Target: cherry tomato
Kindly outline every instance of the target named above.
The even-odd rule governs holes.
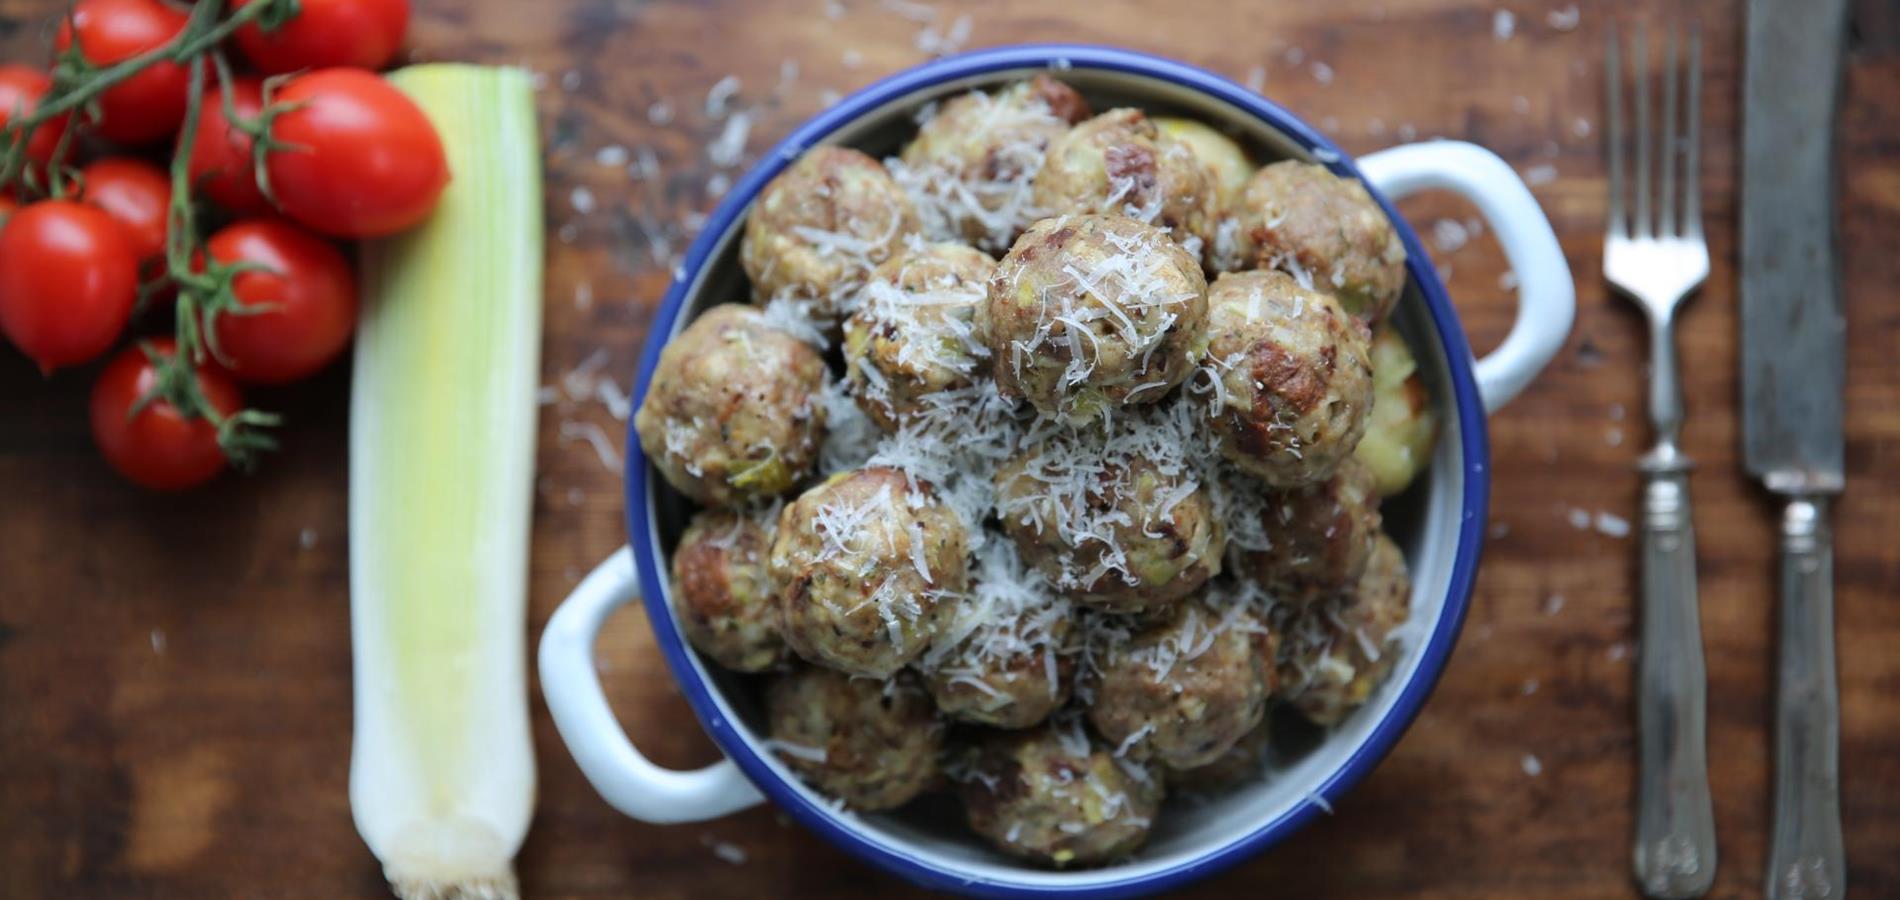
[[[268,153],[267,172],[280,208],[299,222],[318,231],[338,237],[376,237],[402,231],[426,219],[450,176],[440,139],[424,113],[409,98],[375,74],[363,70],[335,68],[294,77],[272,97],[274,102],[302,105],[276,118],[271,136],[296,148]]]
[[[70,17],[62,20],[55,38],[55,47],[63,53],[73,44],[75,31],[81,54],[94,66],[109,66],[163,45],[185,28],[188,15],[158,0],[81,0],[72,7]],[[175,135],[184,117],[189,81],[186,67],[167,61],[155,64],[104,92],[98,99],[100,118],[93,126],[101,136],[119,143],[143,144]]]
[[[48,200],[31,204],[15,212],[0,231],[0,329],[16,347],[39,364],[43,372],[87,361],[105,352],[123,331],[136,298],[139,266],[125,229],[102,209],[68,200]]]
[[[271,206],[258,187],[252,157],[252,140],[249,135],[229,126],[223,108],[224,91],[204,96],[189,162],[189,173],[192,181],[217,203],[228,210],[241,215],[261,215],[271,211]],[[230,94],[235,113],[239,118],[254,119],[262,108],[262,87],[257,78],[237,77],[232,84]]]
[[[23,65],[0,65],[0,126],[6,125],[17,112],[30,112],[51,86],[51,78],[43,72]],[[43,165],[51,161],[62,133],[68,122],[69,114],[62,114],[39,125],[27,145],[26,152],[28,159]]]
[[[0,193],[0,227],[4,227],[4,224],[19,207],[17,200],[9,193]]]
[[[161,257],[165,248],[168,209],[171,199],[170,178],[155,165],[132,158],[108,158],[93,162],[82,169],[81,176],[83,187],[79,199],[101,208],[125,228],[135,256],[141,262]]]
[[[242,272],[234,280],[234,291],[241,306],[269,305],[267,310],[242,314],[222,313],[214,322],[222,364],[241,381],[272,384],[294,381],[313,374],[338,356],[351,340],[358,307],[354,278],[346,257],[329,243],[283,220],[242,220],[217,232],[205,243],[209,257],[223,263],[251,262],[265,270]]]
[[[234,40],[255,68],[268,74],[282,74],[305,70],[341,66],[381,69],[391,61],[402,43],[409,15],[408,0],[301,0],[297,14],[275,30],[267,31],[252,23],[239,30]],[[233,11],[263,0],[236,0],[232,4]]]
[[[109,464],[130,481],[153,490],[182,490],[208,481],[225,467],[226,457],[219,444],[216,425],[203,418],[188,418],[169,402],[157,397],[133,414],[132,409],[157,382],[157,371],[146,353],[146,347],[167,360],[176,352],[174,342],[167,337],[142,341],[121,351],[100,373],[90,396],[90,419],[95,442]],[[243,406],[240,391],[225,375],[201,365],[196,372],[198,387],[212,407],[225,417],[235,413]]]

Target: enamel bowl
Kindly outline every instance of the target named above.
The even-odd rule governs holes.
[[[645,397],[661,347],[707,306],[748,296],[737,257],[745,215],[760,189],[806,148],[827,143],[851,144],[879,158],[895,153],[914,129],[912,114],[929,101],[1051,70],[1085,95],[1097,111],[1124,105],[1200,119],[1235,134],[1261,160],[1290,157],[1322,162],[1343,176],[1361,178],[1388,212],[1409,253],[1409,285],[1394,317],[1413,349],[1442,425],[1431,464],[1410,490],[1386,505],[1387,526],[1404,547],[1413,577],[1413,623],[1394,674],[1365,707],[1291,758],[1278,760],[1272,776],[1199,806],[1170,805],[1145,848],[1132,859],[1105,868],[1050,872],[1005,857],[968,832],[952,802],[920,802],[894,814],[864,815],[843,811],[807,786],[761,745],[763,721],[752,680],[720,671],[690,650],[671,611],[667,559],[691,509],[651,469],[631,431],[627,439],[626,506],[631,542],[587,577],[550,620],[539,649],[542,686],[558,729],[585,775],[608,802],[630,816],[658,824],[706,820],[769,800],[854,855],[917,883],[960,893],[1002,896],[1114,896],[1163,890],[1234,864],[1291,835],[1365,777],[1400,739],[1442,673],[1464,618],[1483,540],[1489,482],[1485,417],[1522,390],[1557,352],[1574,318],[1574,285],[1550,225],[1515,172],[1492,153],[1470,144],[1442,141],[1397,147],[1354,160],[1289,112],[1225,79],[1174,61],[1115,48],[1041,45],[982,50],[933,62],[892,76],[850,96],[792,133],[739,182],[708,222],[655,315],[634,398]],[[607,705],[594,665],[593,642],[610,611],[642,595],[655,636],[682,691],[727,759],[697,772],[671,771],[652,765],[632,746]],[[1506,341],[1483,360],[1474,360],[1449,298],[1413,228],[1393,211],[1392,200],[1426,189],[1450,189],[1472,200],[1501,244],[1518,280],[1518,316]]]

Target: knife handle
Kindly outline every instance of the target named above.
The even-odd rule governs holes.
[[[1644,487],[1642,525],[1640,654],[1638,664],[1638,727],[1639,735],[1638,813],[1633,858],[1634,877],[1645,896],[1657,898],[1700,898],[1711,886],[1716,866],[1716,843],[1705,748],[1706,676],[1699,616],[1694,533],[1687,478],[1690,463],[1667,442],[1643,459]]]
[[[1845,895],[1845,866],[1840,809],[1838,760],[1839,706],[1834,644],[1832,531],[1827,520],[1827,499],[1821,496],[1797,496],[1789,500],[1780,525],[1780,649],[1777,699],[1774,819],[1765,889],[1768,900],[1817,900]]]

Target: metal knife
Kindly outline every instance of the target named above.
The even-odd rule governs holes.
[[[1832,536],[1827,508],[1843,486],[1844,319],[1835,246],[1834,128],[1846,27],[1846,0],[1749,0],[1747,18],[1741,235],[1742,379],[1746,468],[1786,503],[1780,526],[1780,646],[1776,711],[1774,819],[1764,892],[1770,900],[1817,900],[1845,895],[1845,868],[1839,800],[1838,744],[1839,720],[1833,612]]]

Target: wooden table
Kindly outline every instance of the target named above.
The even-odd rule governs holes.
[[[1549,0],[1338,0],[1298,3],[983,0],[935,4],[940,38],[968,11],[970,46],[1037,40],[1097,41],[1165,53],[1244,80],[1261,72],[1266,92],[1361,153],[1407,138],[1456,137],[1488,145],[1531,177],[1573,263],[1581,305],[1575,333],[1546,375],[1492,423],[1495,471],[1491,537],[1464,639],[1439,689],[1397,751],[1328,818],[1268,856],[1199,886],[1197,895],[1571,897],[1627,896],[1632,773],[1633,543],[1571,524],[1573,512],[1632,516],[1642,444],[1643,325],[1598,277],[1605,189],[1599,135],[1602,38],[1610,19],[1701,20],[1708,51],[1704,186],[1714,274],[1681,323],[1710,679],[1710,752],[1722,856],[1717,896],[1758,895],[1768,812],[1774,556],[1770,506],[1737,467],[1735,263],[1740,3],[1584,2],[1579,26],[1567,30]],[[84,410],[90,370],[42,380],[22,357],[0,351],[0,894],[9,897],[380,897],[381,877],[353,829],[346,800],[350,722],[345,493],[346,366],[257,400],[287,413],[282,450],[259,471],[183,497],[155,497],[119,482],[92,451]],[[735,105],[757,114],[746,145],[755,154],[839,93],[921,60],[917,6],[854,0],[833,20],[821,0],[782,4],[418,0],[411,40],[416,58],[526,64],[543,74],[550,239],[544,373],[550,383],[598,351],[623,385],[630,379],[651,311],[718,174],[703,150],[723,126],[703,111],[706,94],[726,74],[740,78]],[[1900,265],[1900,16],[1880,0],[1861,0],[1842,116],[1842,252],[1849,306],[1847,492],[1837,512],[1844,808],[1852,882],[1860,897],[1900,895],[1900,544],[1900,412],[1900,314],[1887,310]],[[518,868],[530,896],[887,896],[906,890],[764,808],[700,826],[652,827],[616,815],[585,785],[535,696],[540,805]],[[623,427],[600,403],[561,403],[542,417],[532,577],[534,633],[583,572],[624,540],[619,479],[585,444],[560,441],[559,421],[596,422],[619,442]],[[641,746],[663,765],[702,765],[716,754],[668,677],[638,609],[613,620],[602,647],[609,693]],[[1500,255],[1483,237],[1440,257],[1477,347],[1493,346],[1511,320]],[[55,0],[0,0],[6,58],[41,58]],[[1424,231],[1475,212],[1448,198],[1420,198],[1405,211]],[[655,153],[658,177],[634,180],[613,148]],[[1494,12],[1515,12],[1508,39]]]

